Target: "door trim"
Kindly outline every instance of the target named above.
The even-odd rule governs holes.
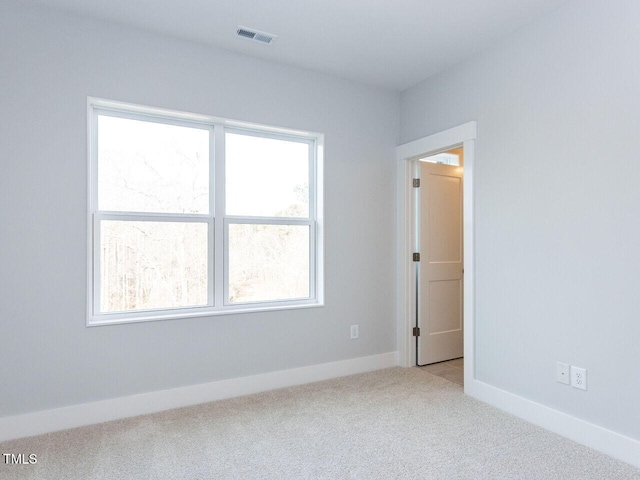
[[[465,366],[464,371],[465,389],[475,380],[475,273],[474,204],[474,150],[477,128],[476,122],[472,121],[450,129],[401,145],[396,148],[397,170],[397,286],[396,290],[397,302],[397,342],[400,366],[408,367],[415,366],[415,343],[412,330],[415,325],[416,305],[416,294],[413,281],[415,275],[412,257],[415,233],[414,226],[413,189],[412,185],[413,171],[412,162],[416,157],[441,152],[460,145],[464,146],[464,175],[463,186],[464,192],[463,209],[465,274],[464,279],[465,286],[463,303],[464,315],[464,346]]]

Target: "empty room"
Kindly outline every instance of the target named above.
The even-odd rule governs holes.
[[[633,0],[401,0],[397,2],[278,0],[1,0],[0,11],[0,479],[640,479],[640,296],[634,278],[640,267],[640,133],[640,3]]]

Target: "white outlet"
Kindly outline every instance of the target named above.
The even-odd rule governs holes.
[[[571,366],[571,386],[575,388],[581,389],[587,391],[587,370],[579,367]]]
[[[557,382],[568,385],[570,385],[570,368],[569,364],[567,364],[560,362],[556,362],[556,378]]]
[[[351,337],[349,338],[353,339],[351,340],[359,338],[359,325],[351,325]]]

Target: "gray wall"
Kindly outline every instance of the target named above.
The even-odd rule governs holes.
[[[397,141],[398,103],[397,94],[310,72],[266,62],[160,36],[59,13],[11,0],[0,3],[0,329],[3,335],[0,351],[0,417],[151,391],[388,352],[396,350],[394,296],[395,193],[393,157]],[[322,308],[85,328],[87,207],[86,105],[87,95],[268,124],[326,133],[326,307]],[[360,323],[360,340],[349,340],[349,324]]]
[[[572,2],[507,39],[486,52],[401,94],[401,144],[471,120],[478,120],[478,138],[476,144],[477,378],[484,382],[637,439],[640,435],[640,298],[638,280],[640,269],[640,59],[640,3],[634,0]],[[588,392],[555,383],[555,362],[559,360],[588,369]]]

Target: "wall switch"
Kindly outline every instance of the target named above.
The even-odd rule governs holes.
[[[570,385],[570,368],[569,364],[567,364],[560,362],[556,362],[556,378],[557,382],[568,385]]]
[[[579,367],[571,366],[570,372],[571,376],[571,386],[575,388],[581,389],[587,391],[587,370]]]
[[[353,339],[351,340],[359,338],[359,325],[351,325],[351,337],[349,338]]]

